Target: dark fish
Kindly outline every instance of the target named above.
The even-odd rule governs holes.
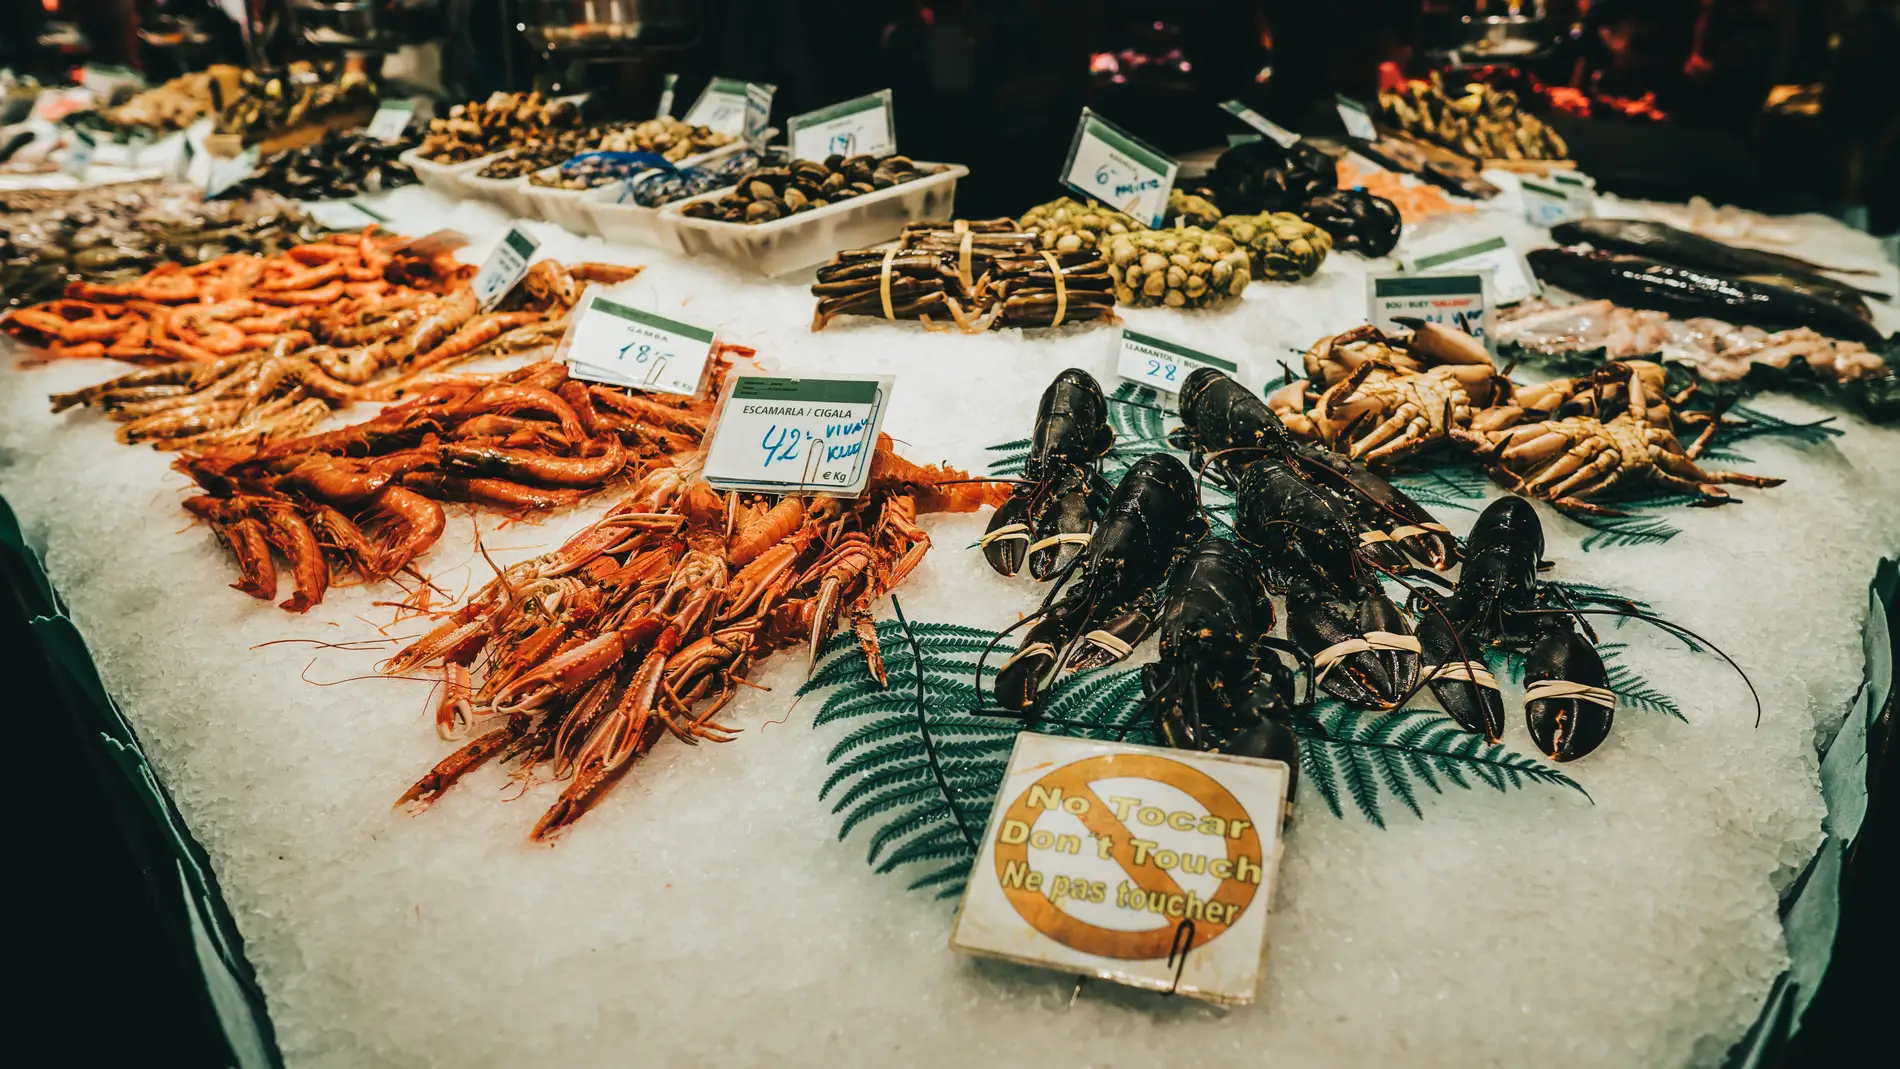
[[[1815,286],[1824,286],[1857,295],[1864,292],[1845,282],[1822,275],[1823,270],[1847,272],[1783,254],[1733,246],[1663,223],[1644,220],[1590,218],[1556,225],[1552,230],[1553,239],[1566,245],[1586,243],[1599,250],[1647,257],[1665,263],[1737,276],[1771,274],[1799,278]],[[1884,294],[1867,294],[1884,299]],[[1862,305],[1862,318],[1868,317]]]
[[[1587,298],[1607,299],[1628,307],[1663,311],[1679,318],[1703,316],[1774,330],[1806,326],[1826,335],[1877,347],[1885,341],[1872,325],[1842,307],[1793,290],[1703,270],[1668,265],[1641,257],[1566,249],[1538,249],[1526,256],[1538,279]]]

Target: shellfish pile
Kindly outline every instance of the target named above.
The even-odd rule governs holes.
[[[760,166],[741,176],[733,190],[717,200],[698,200],[681,208],[682,214],[696,218],[751,224],[763,223],[873,192],[922,177],[912,160],[900,155],[882,157],[833,155],[824,161],[795,160],[786,165]]]

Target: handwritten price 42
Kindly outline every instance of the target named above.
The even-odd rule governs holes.
[[[760,443],[766,454],[763,467],[769,470],[775,462],[799,460],[799,447],[804,444],[813,444],[822,451],[821,462],[827,464],[857,456],[861,452],[862,441],[854,441],[844,445],[828,446],[824,438],[808,437],[802,429],[797,427],[782,427],[774,423],[767,430]],[[841,470],[827,469],[818,471],[815,481],[828,483],[843,484],[848,480],[848,472]]]

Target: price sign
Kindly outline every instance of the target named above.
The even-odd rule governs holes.
[[[776,86],[724,78],[714,78],[701,93],[682,120],[690,125],[701,126],[735,137],[742,137],[749,141],[756,141],[764,132]]]
[[[1580,171],[1559,169],[1551,172],[1548,176],[1553,184],[1563,190],[1570,199],[1575,218],[1587,218],[1594,215],[1594,179]]]
[[[1548,227],[1582,218],[1579,199],[1571,189],[1545,184],[1526,178],[1519,179],[1524,214],[1527,221],[1537,226]],[[1575,191],[1586,198],[1589,191],[1580,189]]]
[[[95,146],[92,140],[79,131],[74,131],[62,165],[62,170],[76,178],[83,179],[91,163],[95,150]]]
[[[386,218],[354,201],[337,200],[333,201],[305,202],[303,206],[307,214],[320,225],[330,230],[360,230],[366,227],[386,222]]]
[[[893,379],[783,378],[737,373],[730,376],[705,460],[704,476],[714,487],[780,493],[815,490],[839,497],[856,497],[865,487]]]
[[[673,72],[668,72],[663,78],[663,87],[656,110],[656,118],[665,118],[670,116],[673,108],[678,74]]]
[[[1465,331],[1491,347],[1495,338],[1494,311],[1489,291],[1489,274],[1480,272],[1435,272],[1422,274],[1379,273],[1368,276],[1368,322],[1385,332],[1401,328],[1400,317],[1442,324]]]
[[[1379,136],[1372,118],[1363,104],[1343,95],[1336,94],[1336,107],[1348,135],[1357,139],[1369,141],[1377,141]]]
[[[1534,295],[1539,288],[1521,256],[1514,252],[1502,236],[1494,236],[1477,242],[1433,252],[1418,254],[1404,261],[1407,272],[1440,271],[1484,271],[1490,274],[1493,295],[1498,306],[1513,304]]]
[[[833,154],[848,156],[863,154],[882,156],[895,153],[897,148],[891,90],[887,89],[791,118],[786,125],[793,159],[822,160]]]
[[[1258,997],[1291,773],[1285,762],[1045,735],[1026,731],[1019,734],[949,938],[952,949],[1224,1004],[1248,1004]]]
[[[1221,109],[1239,119],[1284,147],[1290,147],[1300,139],[1298,135],[1268,120],[1237,100],[1229,100],[1220,105]]]
[[[385,101],[381,103],[365,129],[368,137],[387,143],[399,140],[407,130],[415,115],[416,103],[413,99]]]
[[[1231,375],[1238,373],[1237,365],[1227,360],[1197,351],[1163,339],[1124,328],[1118,346],[1117,372],[1121,377],[1146,384],[1167,393],[1178,393],[1189,374],[1198,367],[1212,367]]]
[[[204,188],[204,198],[209,199],[216,198],[234,185],[248,177],[256,168],[259,155],[258,146],[251,146],[234,157],[214,161],[210,168]]]
[[[762,150],[766,139],[772,100],[775,93],[775,85],[749,82],[746,87],[747,106],[745,112],[744,139],[754,147]]]
[[[1092,111],[1083,109],[1059,180],[1087,197],[1099,200],[1157,229],[1163,226],[1167,202],[1178,171],[1178,163]]]
[[[512,226],[483,264],[472,282],[472,286],[484,310],[490,308],[516,284],[525,274],[539,243],[518,225]]]
[[[590,289],[580,304],[559,352],[574,377],[640,389],[689,396],[698,392],[714,338],[712,331],[642,311]]]

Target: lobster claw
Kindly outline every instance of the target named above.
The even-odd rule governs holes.
[[[1153,611],[1139,605],[1105,622],[1099,627],[1080,636],[1066,666],[1071,671],[1091,670],[1117,663],[1129,656],[1155,626]]]
[[[1034,706],[1042,690],[1056,675],[1066,622],[1053,612],[1031,628],[1016,652],[1000,667],[993,685],[998,704],[1004,708],[1017,711],[1027,711]]]
[[[1531,650],[1526,661],[1526,722],[1535,743],[1555,761],[1568,761],[1588,755],[1604,741],[1613,723],[1616,696],[1607,688],[1607,673],[1595,646],[1578,632],[1567,616],[1558,618],[1563,623],[1547,632]]]
[[[1088,474],[1083,468],[1070,466],[1041,486],[1031,503],[1030,531],[1034,538],[1027,547],[1031,577],[1040,581],[1047,580],[1070,566],[1087,547],[1093,520],[1089,504]]]
[[[1027,547],[1032,540],[1029,527],[1030,511],[1030,495],[1020,488],[1000,506],[996,508],[979,545],[990,566],[999,574],[1013,577],[1021,568],[1027,556]]]
[[[1496,743],[1501,738],[1504,718],[1502,695],[1494,677],[1469,648],[1464,652],[1471,660],[1459,659],[1459,635],[1434,598],[1423,607],[1417,635],[1421,644],[1422,675],[1441,706],[1459,725]]]
[[[1312,658],[1320,687],[1350,705],[1373,709],[1393,709],[1414,688],[1418,675],[1420,643],[1396,605],[1380,590],[1367,591],[1356,605],[1311,593],[1291,593],[1287,600],[1288,636],[1294,644]]]

